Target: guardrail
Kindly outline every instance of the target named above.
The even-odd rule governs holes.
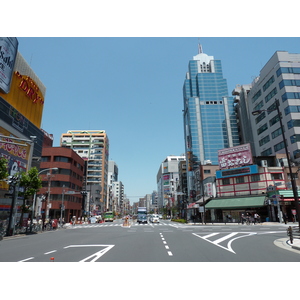
[[[287,230],[287,235],[288,235],[290,239],[290,243],[293,244],[293,240],[296,238],[300,239],[300,233],[299,226],[289,226]]]

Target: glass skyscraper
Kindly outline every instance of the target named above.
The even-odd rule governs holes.
[[[188,70],[183,88],[184,108],[183,113],[184,123],[185,146],[187,161],[187,170],[192,171],[199,163],[203,164],[210,163],[214,165],[218,165],[218,150],[239,145],[239,140],[237,124],[234,109],[234,98],[228,96],[227,80],[223,77],[221,62],[220,60],[215,60],[213,56],[209,56],[202,52],[202,48],[200,44],[198,54],[189,61]]]

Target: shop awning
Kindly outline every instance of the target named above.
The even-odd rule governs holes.
[[[208,204],[204,205],[206,209],[236,209],[240,208],[261,207],[265,205],[264,203],[266,198],[265,196],[262,196],[258,197],[248,197],[236,198],[220,199],[216,199],[210,200]]]
[[[190,209],[188,208],[193,208],[193,206],[197,203],[193,203],[189,204],[187,208]]]

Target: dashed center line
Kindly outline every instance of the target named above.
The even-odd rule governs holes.
[[[160,233],[160,236],[162,240],[165,245],[165,248],[168,250],[169,250],[169,246],[165,244],[167,244],[168,243],[164,240],[166,239],[164,238],[162,233]],[[170,251],[167,251],[167,252],[169,256],[173,256],[172,252]]]

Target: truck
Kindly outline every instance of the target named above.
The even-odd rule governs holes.
[[[148,224],[146,223],[148,223],[147,218],[147,208],[145,207],[138,207],[137,217],[137,221],[139,224],[144,223]]]

